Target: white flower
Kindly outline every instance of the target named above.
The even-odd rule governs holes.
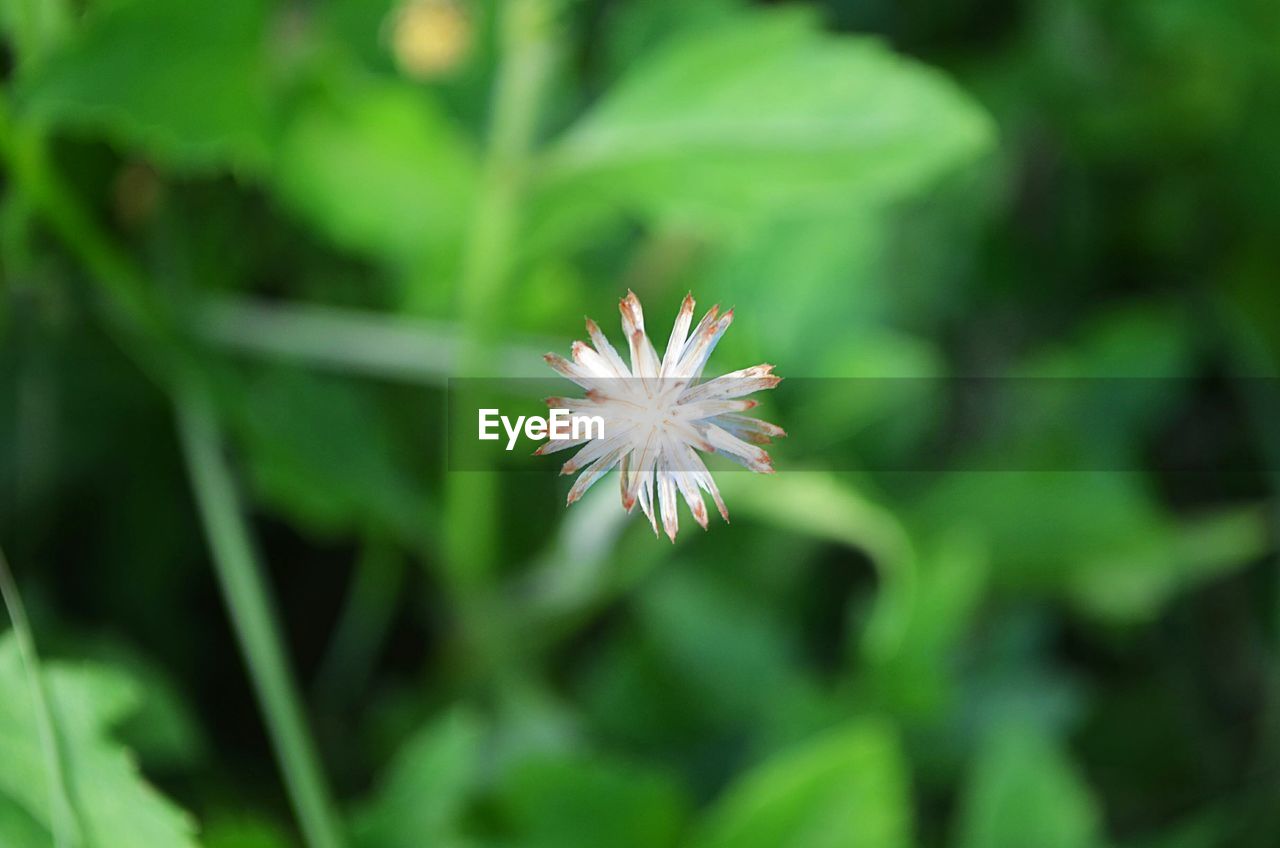
[[[536,453],[542,455],[587,443],[562,469],[562,475],[582,471],[568,495],[568,504],[577,500],[606,473],[620,465],[623,508],[630,512],[638,502],[657,534],[654,493],[665,531],[673,542],[678,530],[676,492],[683,496],[697,522],[706,530],[708,518],[701,491],[709,492],[725,522],[729,516],[715,482],[696,451],[722,453],[757,473],[773,473],[771,458],[760,446],[787,434],[778,426],[740,414],[758,405],[744,396],[775,387],[782,378],[772,375],[773,365],[758,365],[701,382],[706,361],[733,319],[733,309],[722,315],[714,306],[689,333],[695,302],[690,294],[684,299],[661,360],[645,331],[642,307],[633,292],[620,302],[622,327],[630,345],[630,367],[624,362],[592,319],[585,322],[593,347],[577,340],[572,347],[573,362],[550,352],[544,358],[554,369],[587,391],[585,398],[547,398],[549,407],[568,409],[573,415],[600,416],[605,422],[603,438],[549,440]]]

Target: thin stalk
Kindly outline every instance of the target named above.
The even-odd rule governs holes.
[[[458,374],[474,377],[494,367],[491,346],[502,326],[504,291],[511,275],[542,96],[553,65],[555,51],[551,37],[553,11],[547,0],[512,0],[500,5],[501,59],[491,103],[491,120],[480,185],[464,250],[460,297],[464,342],[458,361]],[[451,472],[446,479],[445,526],[446,556],[466,634],[485,660],[495,661],[501,651],[500,616],[491,583],[497,548],[497,482],[491,472]],[[468,398],[458,398],[465,409]]]
[[[402,554],[383,539],[367,539],[356,567],[352,584],[346,593],[345,603],[324,658],[316,675],[313,691],[318,702],[331,705],[347,703],[366,687],[370,675],[391,628],[403,587],[406,563]]]
[[[220,584],[270,733],[270,737],[307,844],[316,848],[337,848],[344,843],[338,820],[300,704],[298,689],[288,665],[274,608],[244,519],[232,475],[221,453],[221,440],[209,400],[199,389],[189,388],[177,400],[178,426],[194,491]]]
[[[50,800],[50,818],[52,835],[55,848],[72,848],[80,843],[81,828],[78,812],[72,801],[65,773],[59,738],[32,631],[5,553],[0,549],[0,594],[12,625],[19,653],[27,679],[40,744],[44,760]]]
[[[204,379],[191,363],[168,309],[139,266],[105,233],[49,161],[45,140],[39,128],[15,123],[0,90],[0,149],[16,189],[22,192],[84,268],[104,297],[104,306],[115,320],[108,325],[146,373],[174,396],[187,457],[218,574],[280,765],[304,835],[313,848],[335,848],[342,845],[337,821],[302,712],[258,566],[241,519],[230,474],[218,453],[216,428],[202,387]]]

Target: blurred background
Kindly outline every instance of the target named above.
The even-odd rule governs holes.
[[[1280,408],[1259,388],[1280,362],[1280,5],[1268,0],[832,0],[815,3],[624,0],[2,0],[0,259],[0,540],[16,580],[0,572],[13,627],[0,640],[0,847],[337,846],[948,848],[1203,848],[1280,845],[1280,591],[1275,568]],[[451,376],[544,376],[542,352],[566,353],[590,314],[618,341],[616,302],[630,287],[646,305],[651,335],[663,341],[683,294],[738,309],[711,371],[770,362],[797,387],[761,410],[794,433],[775,453],[778,475],[720,474],[733,525],[685,526],[674,547],[621,509],[611,480],[568,510],[557,463],[527,457],[500,474],[448,470],[445,389]],[[1083,402],[1082,438],[1065,448],[1047,435],[1061,410],[1034,392],[1007,408],[1017,437],[968,434],[945,464],[912,461],[954,427],[947,378],[1142,378]],[[983,450],[1014,471],[979,473]]]

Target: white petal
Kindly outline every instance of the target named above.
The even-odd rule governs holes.
[[[781,427],[762,420],[739,414],[732,413],[723,415],[717,418],[716,423],[731,434],[753,444],[769,444],[772,439],[786,437],[786,432]]]
[[[664,441],[664,449],[672,459],[669,464],[671,469],[669,473],[687,504],[695,520],[706,531],[708,524],[708,517],[705,505],[697,485],[687,463],[683,458],[687,447],[677,443],[669,434]]]
[[[645,332],[643,309],[635,293],[629,290],[627,296],[620,301],[619,307],[624,335],[629,339],[636,331]]]
[[[594,388],[598,382],[588,371],[578,364],[574,363],[555,353],[548,353],[544,355],[544,360],[556,371],[579,386],[588,389]]]
[[[692,335],[676,368],[676,376],[685,377],[695,381],[700,376],[712,351],[733,320],[733,311],[732,309],[703,329],[700,324],[700,331]]]
[[[631,376],[630,370],[595,322],[591,318],[586,318],[586,328],[594,346],[603,359],[608,363],[614,375],[619,378],[626,378]]]
[[[711,495],[716,506],[723,519],[728,522],[729,518],[727,509],[711,474],[693,449],[686,446],[687,455],[684,460],[691,470],[690,473],[697,486]]]
[[[584,470],[582,474],[577,478],[567,497],[567,504],[571,504],[580,499],[591,486],[618,463],[626,450],[628,446],[622,445],[597,460]]]
[[[751,399],[737,399],[733,400],[707,400],[681,405],[682,418],[692,421],[698,421],[721,415],[741,412],[752,409],[758,406],[758,401]]]
[[[618,375],[611,365],[596,351],[581,341],[575,341],[572,346],[572,353],[575,363],[588,371],[592,376],[604,379],[616,378]]]
[[[558,440],[550,439],[542,444],[534,453],[535,456],[543,456],[565,450],[582,444],[589,440],[584,439],[568,439]]]
[[[633,372],[642,380],[649,384],[658,379],[660,367],[656,352],[650,340],[642,331],[637,331],[630,337],[630,347]]]
[[[657,472],[657,491],[663,527],[670,540],[674,543],[678,530],[678,519],[676,497],[676,484],[671,470],[665,468]]]
[[[673,326],[671,334],[661,363],[661,375],[665,377],[672,376],[685,346],[695,304],[690,292],[684,299]]]
[[[620,446],[625,446],[629,447],[630,443],[623,433],[608,438],[590,440],[588,444],[562,466],[561,475],[567,475],[581,469]]]
[[[738,461],[751,470],[761,473],[773,473],[772,461],[766,451],[757,446],[744,442],[713,423],[706,423],[703,431],[706,438],[718,451]]]
[[[722,375],[686,390],[681,396],[680,401],[686,403],[698,400],[736,398],[774,388],[782,379],[771,374],[773,365],[763,364]]]
[[[633,443],[632,459],[629,470],[629,478],[626,482],[623,493],[623,506],[629,510],[635,505],[645,474],[651,474],[658,450],[658,444],[655,435],[652,431],[643,437],[643,442],[636,448]]]

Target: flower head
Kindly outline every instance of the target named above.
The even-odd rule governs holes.
[[[690,294],[684,299],[661,359],[646,333],[641,303],[630,291],[620,303],[622,328],[629,344],[629,367],[591,318],[585,322],[592,345],[577,341],[572,346],[573,362],[551,352],[544,357],[551,367],[585,390],[586,398],[547,398],[548,406],[567,409],[574,415],[598,416],[606,422],[602,439],[558,439],[546,442],[536,453],[542,455],[585,444],[562,468],[562,475],[582,471],[567,496],[570,505],[616,465],[621,471],[622,505],[629,513],[638,502],[657,534],[656,506],[666,533],[673,541],[678,531],[677,492],[683,497],[697,522],[706,530],[708,517],[701,492],[709,493],[726,522],[728,513],[715,482],[698,453],[722,453],[756,473],[773,473],[771,458],[760,445],[787,434],[778,426],[742,414],[758,404],[745,396],[776,386],[781,378],[772,374],[773,365],[762,364],[703,381],[702,374],[709,356],[733,320],[733,309],[723,314],[713,306],[690,332],[695,302]]]

